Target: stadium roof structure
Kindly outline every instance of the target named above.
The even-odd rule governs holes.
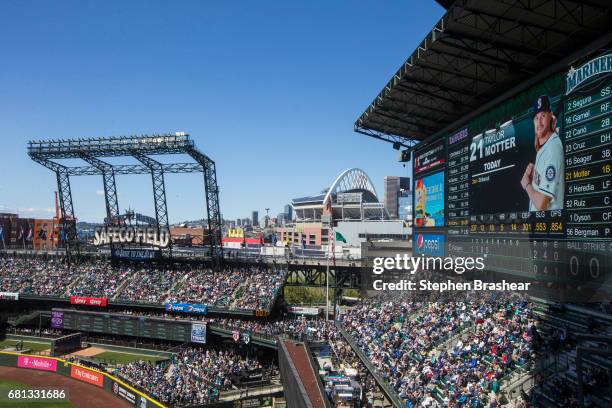
[[[28,142],[27,152],[31,159],[56,173],[62,218],[61,223],[66,235],[66,252],[70,256],[71,247],[78,251],[78,243],[70,178],[74,176],[95,175],[102,175],[106,207],[106,225],[120,225],[123,220],[120,214],[115,176],[122,174],[150,174],[152,178],[155,220],[158,229],[162,227],[169,228],[164,173],[203,173],[209,238],[210,254],[219,267],[223,257],[221,242],[221,233],[222,229],[215,161],[195,148],[195,142],[184,131],[173,134],[46,140],[33,140]],[[180,154],[188,156],[195,161],[186,163],[163,163],[149,156]],[[112,164],[100,158],[123,157],[130,156],[141,163],[137,165],[122,165]],[[63,159],[80,159],[87,165],[69,166],[57,161]],[[115,247],[111,244],[111,250],[114,257]]]
[[[350,168],[339,174],[328,189],[318,195],[296,198],[292,200],[292,206],[295,210],[297,221],[321,221],[321,216],[325,214],[331,214],[334,219],[357,219],[361,220],[370,219],[385,219],[390,218],[384,206],[379,200],[374,186],[368,175],[362,170],[358,168]]]
[[[496,98],[510,91],[533,76],[550,68],[587,45],[598,41],[602,47],[610,43],[612,22],[612,2],[608,0],[436,0],[447,11],[354,124],[355,131],[394,144],[394,148],[409,147],[450,128],[456,121],[469,114],[477,114]]]

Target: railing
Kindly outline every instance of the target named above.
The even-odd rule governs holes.
[[[365,355],[349,334],[345,332],[345,331],[337,321],[336,324],[336,328],[341,334],[359,358],[363,364],[373,377],[387,399],[392,402],[393,406],[397,408],[402,408],[404,405],[397,394],[386,381],[380,375],[369,359]]]
[[[165,311],[164,304],[158,303],[151,303],[131,301],[119,299],[114,301],[108,300],[108,306],[134,307],[154,309],[156,310]],[[251,309],[237,308],[233,309],[214,306],[208,306],[208,312],[213,314],[226,315],[230,315],[253,316],[255,313],[255,309]],[[24,299],[46,301],[54,301],[66,303],[71,300],[67,297],[63,297],[32,294],[30,293],[20,293],[19,295],[20,299]],[[108,311],[111,313],[114,311]]]
[[[121,347],[138,348],[145,350],[149,350],[160,351],[164,352],[168,351],[168,347],[165,345],[161,345],[149,343],[139,343],[138,341],[114,340],[92,337],[84,337],[83,341],[90,344],[97,344],[115,346]]]
[[[156,400],[162,402],[163,400],[153,393],[143,387],[136,384],[130,379],[127,377],[123,375],[117,370],[113,370],[112,374],[117,377],[121,379],[121,381],[125,383],[135,389],[141,392],[150,396]]]
[[[283,386],[280,384],[267,384],[269,385],[264,385],[248,387],[244,389],[232,390],[224,391],[220,393],[219,401],[231,401],[257,396],[264,396],[276,394],[283,391]]]

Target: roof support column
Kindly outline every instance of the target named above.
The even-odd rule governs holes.
[[[70,182],[70,177],[66,168],[57,167],[56,174],[61,212],[60,224],[61,228],[61,236],[63,239],[67,256],[69,264],[72,260],[71,253],[73,249],[78,252],[79,248],[78,244],[76,226]]]
[[[219,191],[216,174],[216,167],[215,162],[205,155],[194,149],[190,149],[187,153],[198,162],[203,167],[204,173],[204,181],[206,200],[207,221],[208,227],[208,240],[210,251],[210,255],[216,270],[222,269],[223,263],[222,228],[219,195]],[[203,239],[205,243],[205,237]]]
[[[138,160],[150,169],[152,178],[152,179],[155,213],[157,226],[158,235],[162,227],[163,227],[169,230],[169,226],[165,188],[163,167],[162,164],[142,154],[136,152],[132,152],[132,156]],[[169,255],[171,257],[171,241],[168,248]]]
[[[107,225],[116,225],[120,222],[119,217],[120,213],[118,204],[115,174],[113,166],[90,155],[83,154],[79,157],[90,164],[97,169],[102,172],[104,192],[105,196],[106,212],[107,219],[106,222]],[[114,243],[110,245],[112,256],[115,256],[115,251],[119,245]]]
[[[120,214],[119,210],[115,178],[115,174],[113,166],[92,156],[86,155],[82,155],[80,158],[89,163],[98,170],[102,172],[107,216],[107,223],[115,223]]]

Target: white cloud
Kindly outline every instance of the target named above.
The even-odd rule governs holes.
[[[29,207],[25,208],[18,208],[17,212],[21,214],[29,214],[27,215],[36,214],[45,214],[52,213],[55,211],[51,208],[42,208]]]
[[[53,208],[47,208],[25,207],[11,207],[0,203],[0,212],[16,213],[23,217],[31,218],[44,217],[49,217],[47,216],[56,212]]]
[[[33,207],[29,207],[27,208],[20,208],[17,210],[21,213],[31,213],[36,212],[39,210]]]
[[[103,196],[104,194],[104,190],[96,190],[95,194],[99,196]]]

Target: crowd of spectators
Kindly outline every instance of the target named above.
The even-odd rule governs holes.
[[[162,364],[158,365],[145,361],[138,361],[121,366],[118,370],[119,374],[134,384],[150,393],[163,402],[172,406],[180,406],[211,403],[218,400],[221,391],[230,389],[232,385],[232,376],[245,372],[256,370],[261,370],[262,366],[256,359],[245,358],[231,350],[218,350],[189,347],[177,353],[173,358],[171,364]]]
[[[336,329],[334,324],[328,335],[327,341],[331,349],[332,365],[336,371],[344,373],[353,371],[357,373],[355,379],[361,388],[362,394],[362,406],[368,408],[374,407],[375,395],[382,399],[382,394],[378,388],[374,378],[361,361],[348,343]]]
[[[40,265],[33,263],[27,263],[20,259],[8,258],[0,258],[0,290],[4,292],[24,292],[31,284],[31,278],[36,268],[40,266]]]
[[[388,292],[344,309],[339,318],[341,326],[407,407],[426,406],[496,406],[502,382],[521,368],[528,368],[541,350],[542,342],[555,351],[567,341],[567,330],[542,327],[532,304],[525,298],[511,294],[473,292],[461,298],[450,292],[442,296],[424,292]],[[169,268],[115,266],[102,262],[68,265],[55,260],[0,258],[0,291],[55,296],[100,296],[147,303],[186,302],[235,309],[270,309],[286,278],[286,270],[253,266],[227,268],[221,271],[186,265]],[[259,367],[257,361],[240,358],[235,352],[189,348],[181,351],[168,367],[139,361],[121,367],[121,374],[170,405],[207,403],[217,399],[220,392],[232,386],[231,375]],[[334,324],[319,318],[286,317],[262,320],[146,312],[124,311],[130,314],[144,314],[149,316],[203,321],[218,327],[271,336],[284,336],[329,344],[335,366],[358,370],[361,374],[360,383],[366,395],[372,395],[377,391],[372,377]],[[606,386],[611,381],[600,372],[593,370],[585,375],[585,383],[594,389]],[[569,392],[559,395],[570,407],[575,398]]]
[[[529,362],[534,353],[533,340],[537,334],[535,317],[531,315],[531,307],[525,300],[506,297],[476,301],[457,301],[431,302],[426,299],[414,300],[414,294],[406,293],[392,298],[380,297],[365,301],[342,316],[343,325],[375,367],[408,406],[432,406],[440,402],[445,405],[455,403],[473,405],[489,401],[499,390],[500,380],[514,369]],[[464,333],[452,347],[444,343],[458,333]]]
[[[240,285],[235,294],[233,306],[238,309],[255,309],[266,310],[270,309],[279,289],[283,286],[285,280],[286,274],[284,270],[280,269],[272,272],[265,269],[260,268],[243,275],[245,281]]]
[[[59,330],[55,329],[45,328],[41,330],[32,328],[22,327],[14,327],[9,329],[9,333],[14,334],[28,336],[33,336],[49,338],[55,338],[60,337],[65,334]]]
[[[82,276],[69,291],[70,296],[92,296],[112,298],[116,294],[119,287],[133,272],[132,268],[113,268],[107,263],[91,263],[86,266],[84,274]]]
[[[69,286],[83,275],[86,269],[84,266],[71,266],[55,260],[46,261],[37,259],[7,258],[0,258],[0,288],[6,292],[16,292],[48,296],[64,296]]]
[[[216,272],[211,269],[197,269],[189,271],[183,282],[176,286],[168,298],[168,302],[200,302],[204,300],[206,304],[235,309],[259,309],[266,310],[270,308],[279,290],[283,285],[286,275],[286,271],[282,269],[271,269],[256,267],[235,267]]]
[[[171,267],[142,267],[137,269],[130,266],[113,266],[107,261],[83,262],[71,265],[54,259],[48,260],[29,258],[0,258],[0,290],[4,292],[15,292],[55,297],[74,296],[85,296],[115,298],[127,301],[153,303],[176,302],[187,302],[234,309],[251,309],[270,310],[285,280],[286,271],[282,269],[271,269],[255,266],[227,268],[221,271],[217,271],[190,265],[175,265]]]
[[[269,321],[246,320],[231,318],[211,318],[206,320],[211,324],[230,329],[237,329],[243,331],[248,331],[254,334],[261,334],[271,336],[281,335],[299,340],[306,340],[318,342],[326,341],[335,330],[333,322],[326,323],[324,319],[316,318],[288,318]]]
[[[141,268],[118,294],[118,299],[151,303],[164,303],[170,294],[170,291],[180,279],[184,278],[185,272],[179,268]]]
[[[195,269],[188,272],[184,282],[173,289],[172,293],[168,299],[169,302],[202,302],[204,299],[207,304],[224,307],[228,307],[231,303],[234,292],[240,284],[243,278],[240,270],[226,270],[216,273],[211,269]],[[247,268],[243,273],[247,274]]]

